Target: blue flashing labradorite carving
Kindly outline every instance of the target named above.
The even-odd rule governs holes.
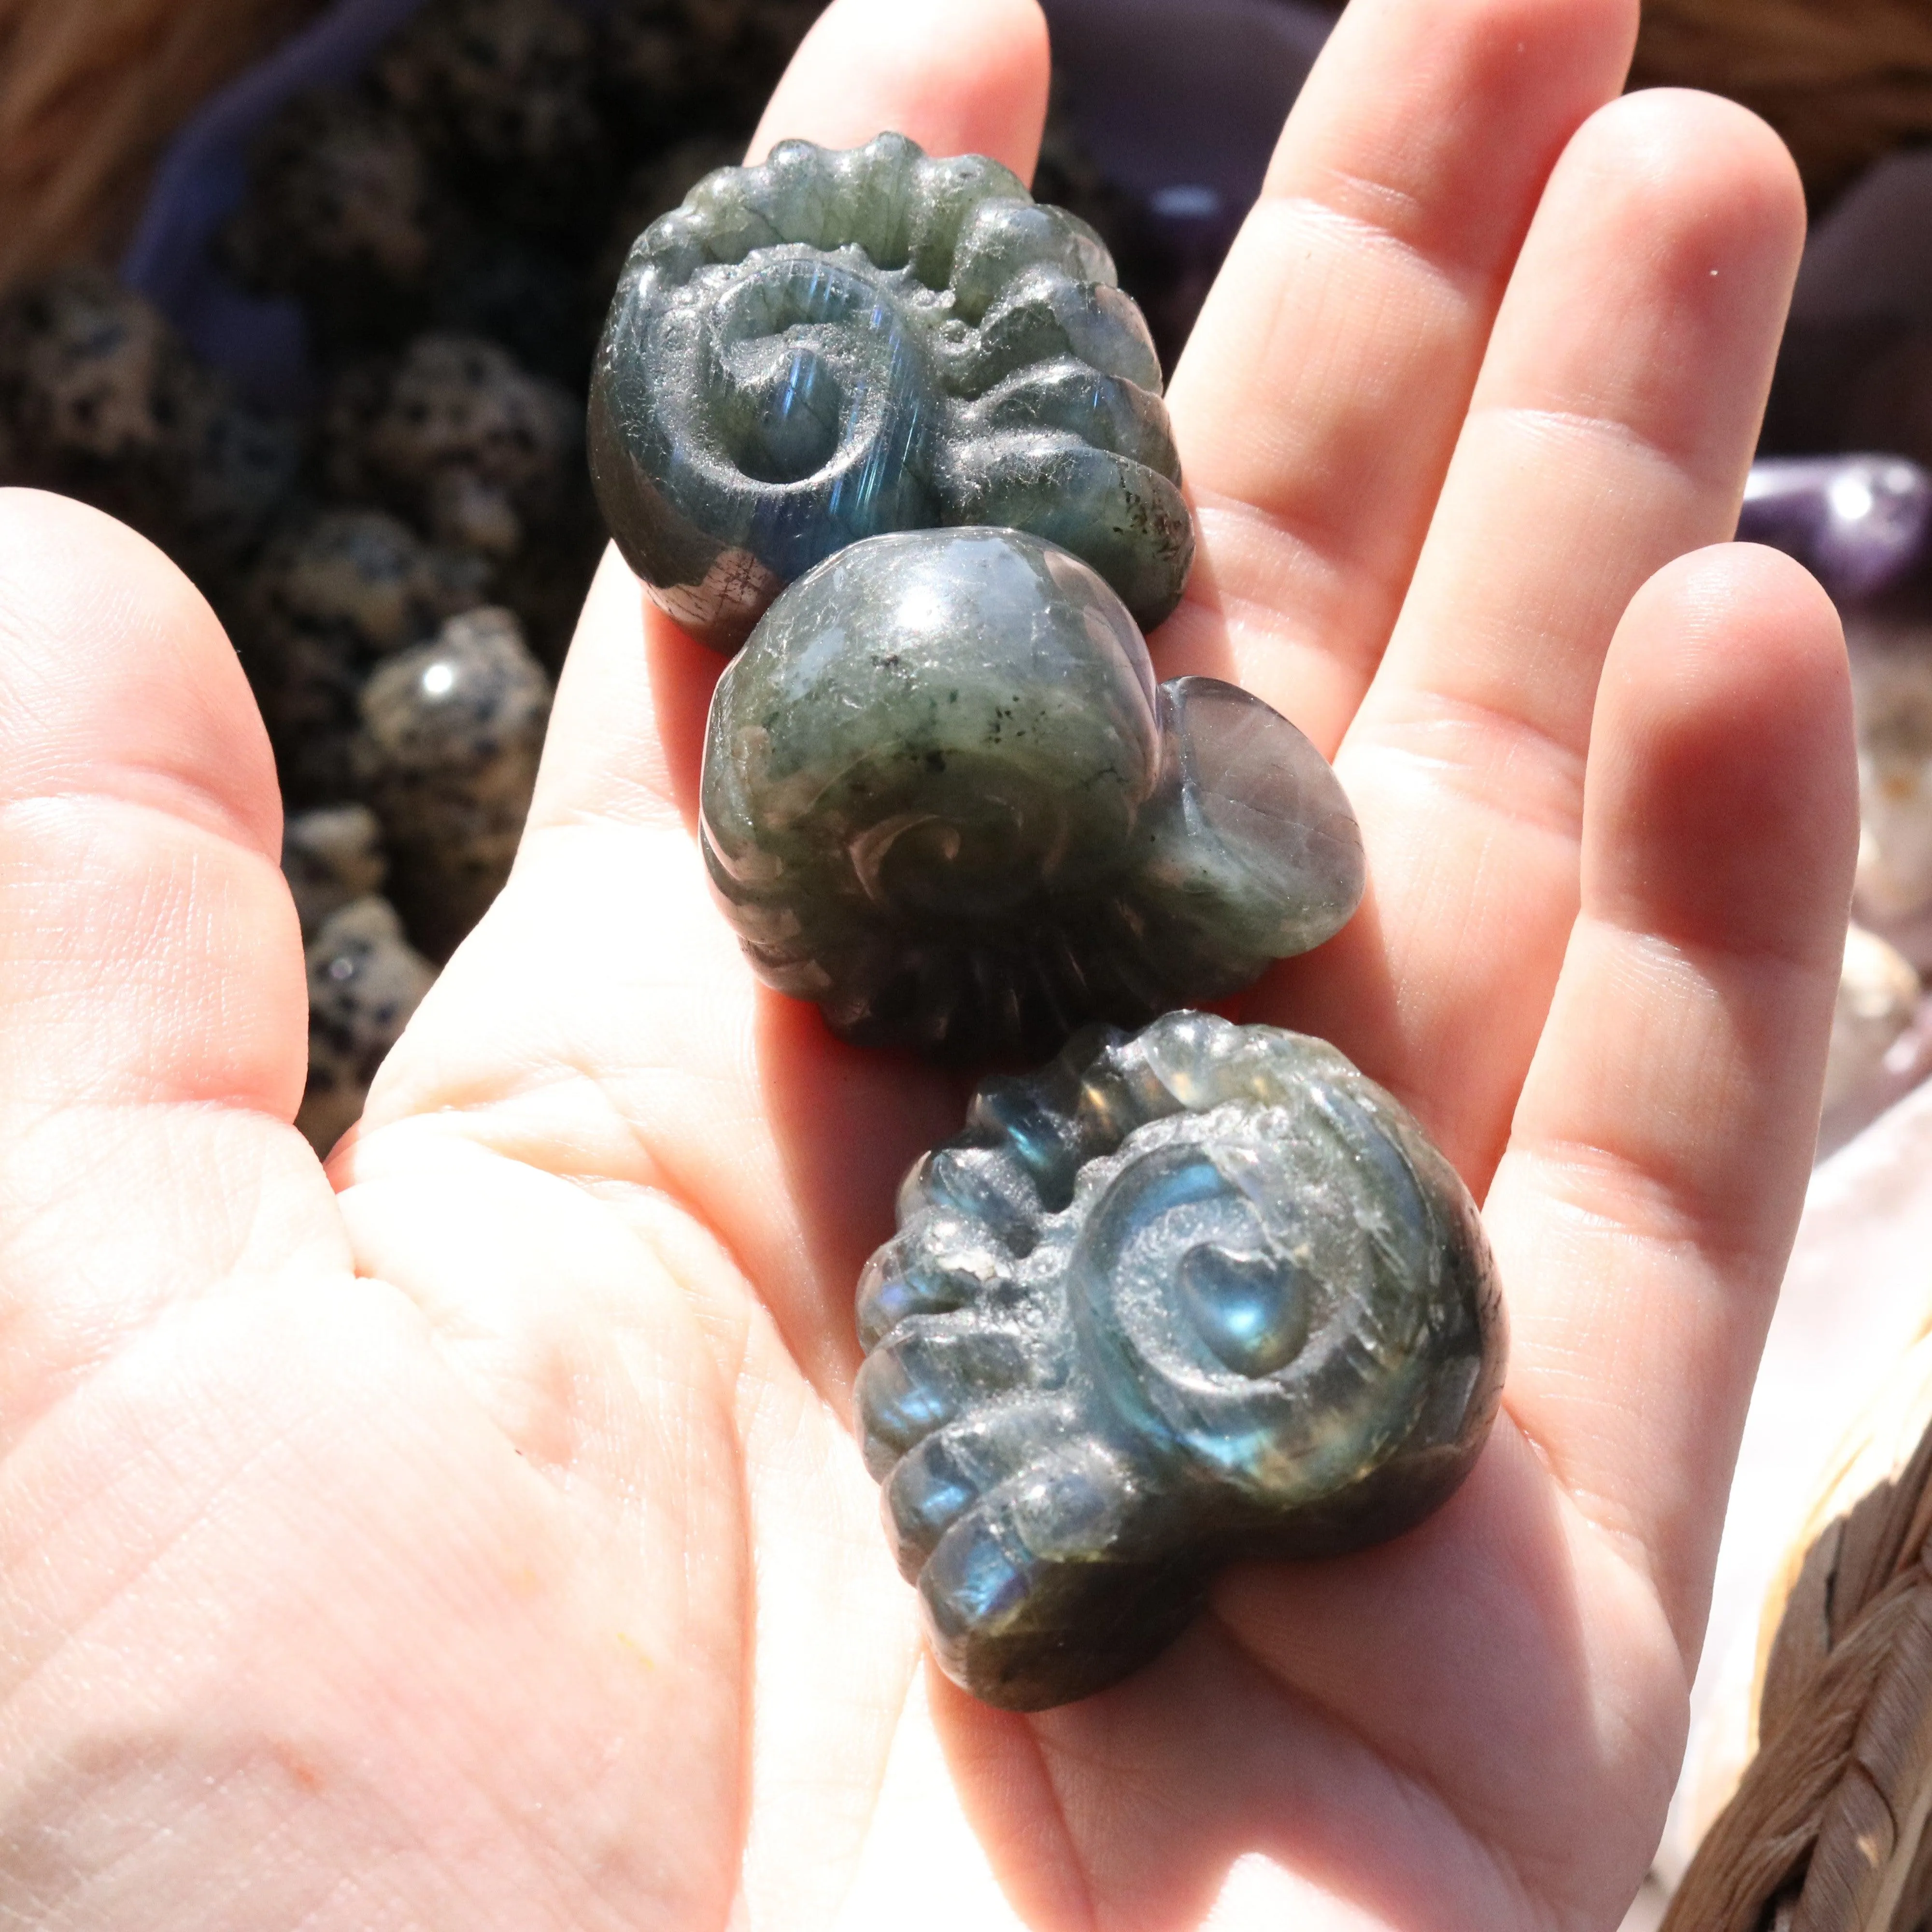
[[[1192,1620],[1216,1571],[1235,1559],[1330,1556],[1396,1536],[1443,1504],[1472,1467],[1496,1410],[1505,1358],[1505,1324],[1492,1262],[1474,1204],[1455,1172],[1402,1107],[1326,1043],[1275,1029],[1177,1012],[1133,1036],[1095,1029],[1036,1076],[983,1084],[961,1134],[920,1161],[900,1191],[898,1234],[872,1258],[857,1294],[861,1435],[902,1572],[917,1585],[937,1658],[956,1682],[992,1704],[1036,1710],[1096,1693],[1148,1661]]]
[[[970,524],[1017,526],[1067,548],[1100,570],[1147,629],[1165,618],[1180,597],[1194,548],[1151,338],[1099,236],[1077,217],[1033,200],[1015,175],[984,157],[929,158],[902,136],[886,134],[848,152],[789,141],[758,166],[716,170],[639,238],[622,272],[595,367],[590,413],[591,465],[604,514],[625,556],[656,599],[686,629],[721,650],[735,650],[779,590],[846,544],[892,530]]]
[[[1213,1002],[1250,982],[1270,962],[1321,944],[1348,920],[1364,888],[1363,851],[1356,820],[1331,768],[1292,723],[1233,685],[1195,676],[1156,685],[1145,644],[1128,610],[1094,568],[1065,550],[1012,530],[919,530],[871,539],[838,552],[782,594],[721,678],[711,704],[700,785],[701,842],[714,888],[760,976],[782,992],[818,1002],[836,1031],[863,1045],[909,1046],[956,1060],[1052,1053],[1084,1023],[1140,1024],[1173,1005]]]

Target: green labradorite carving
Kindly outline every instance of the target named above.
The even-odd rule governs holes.
[[[959,1134],[919,1162],[900,1190],[897,1234],[867,1264],[858,1292],[860,1432],[903,1574],[917,1584],[937,1657],[950,1676],[988,1702],[1034,1710],[1092,1694],[1148,1660],[1197,1613],[1215,1572],[1235,1559],[1329,1556],[1394,1537],[1445,1503],[1472,1466],[1496,1412],[1507,1349],[1502,1299],[1478,1210],[1460,1178],[1411,1116],[1330,1045],[1296,1034],[1186,1012],[1167,1014],[1134,1037],[1096,1028],[1034,1076],[985,1082]]]
[[[904,532],[844,548],[782,595],[721,679],[711,705],[700,787],[700,836],[713,884],[761,977],[784,992],[818,1000],[836,1030],[863,1044],[913,1046],[954,1060],[1054,1051],[1077,1027],[1096,1019],[1138,1024],[1172,1006],[1219,999],[1252,981],[1269,962],[1320,944],[1347,921],[1364,886],[1357,823],[1330,767],[1288,721],[1235,686],[1197,676],[1156,686],[1145,644],[1127,609],[1094,569],[1065,550],[1016,531],[990,529]]]
[[[1094,566],[1149,629],[1179,600],[1194,548],[1151,338],[1098,235],[1065,211],[1035,202],[1010,170],[981,156],[931,158],[904,136],[888,134],[849,152],[789,141],[759,166],[716,170],[639,238],[622,274],[594,370],[590,430],[591,466],[605,518],[634,571],[678,622],[718,649],[734,650],[783,587],[848,543],[902,529],[977,524],[1016,526],[1064,546]]]

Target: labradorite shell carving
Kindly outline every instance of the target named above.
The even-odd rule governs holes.
[[[789,141],[758,166],[716,170],[638,239],[622,272],[595,367],[590,413],[590,463],[606,521],[634,572],[679,623],[720,650],[735,650],[780,590],[846,544],[896,530],[970,524],[1018,526],[1066,547],[1099,569],[1148,629],[1166,617],[1180,596],[1194,547],[1150,337],[1099,236],[1074,215],[1034,202],[1015,175],[981,156],[931,158],[904,136],[886,134],[849,152]]]
[[[1504,1324],[1493,1267],[1474,1202],[1408,1113],[1330,1046],[1288,1032],[1178,1012],[1132,1036],[1096,1028],[1035,1076],[986,1082],[960,1135],[919,1162],[900,1191],[898,1234],[872,1258],[858,1289],[861,1433],[903,1572],[917,1585],[937,1657],[950,1677],[990,1703],[1033,1710],[1088,1696],[1150,1659],[1196,1615],[1215,1571],[1234,1559],[1329,1556],[1396,1535],[1445,1502],[1472,1466],[1496,1412],[1504,1361]]]
[[[1126,609],[1095,571],[1064,550],[1009,530],[902,532],[846,548],[788,590],[718,684],[710,714],[700,796],[701,842],[714,886],[760,976],[783,992],[818,1001],[836,1030],[864,1044],[910,1046],[953,1059],[1051,1053],[1089,1021],[1138,1024],[1173,1005],[1215,1000],[1252,981],[1270,961],[1317,945],[1346,922],[1364,890],[1363,852],[1354,816],[1330,767],[1291,723],[1235,686],[1197,676],[1156,686],[1145,644]]]

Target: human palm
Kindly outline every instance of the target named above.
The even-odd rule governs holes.
[[[1364,827],[1370,897],[1342,937],[1258,988],[1246,1013],[1330,1036],[1415,1108],[1484,1198],[1514,1328],[1504,1414],[1466,1489],[1412,1536],[1346,1560],[1229,1574],[1198,1624],[1150,1670],[1088,1702],[1028,1718],[976,1706],[931,1670],[851,1436],[852,1286],[908,1162],[958,1124],[960,1088],[910,1061],[856,1051],[753,981],[706,895],[690,822],[703,713],[718,661],[676,632],[608,561],[565,672],[532,823],[509,887],[425,1004],[326,1174],[289,1126],[304,1077],[303,978],[267,745],[229,648],[194,594],[136,538],[55,499],[13,497],[0,525],[0,1916],[50,1928],[851,1928],[1613,1926],[1645,1865],[1675,1770],[1731,1454],[1806,1172],[1855,835],[1846,680],[1832,611],[1795,566],[1720,542],[1732,527],[1803,220],[1789,162],[1742,112],[1688,94],[1618,100],[1634,0],[1355,0],[1306,92],[1172,394],[1201,541],[1189,602],[1154,641],[1162,672],[1237,675],[1333,748]],[[1046,45],[1032,0],[838,0],[784,83],[762,134],[856,142],[884,127],[1029,167],[1044,103]]]

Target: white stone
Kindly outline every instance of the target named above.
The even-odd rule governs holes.
[[[1861,803],[1861,838],[1856,899],[1862,918],[1884,926],[1908,920],[1932,904],[1932,636],[1924,630],[1865,617],[1847,620],[1858,730]]]
[[[1849,927],[1833,1019],[1824,1090],[1823,1106],[1831,1109],[1853,1098],[1881,1072],[1888,1051],[1910,1023],[1922,993],[1918,974],[1898,950],[1875,934],[1855,923]]]

